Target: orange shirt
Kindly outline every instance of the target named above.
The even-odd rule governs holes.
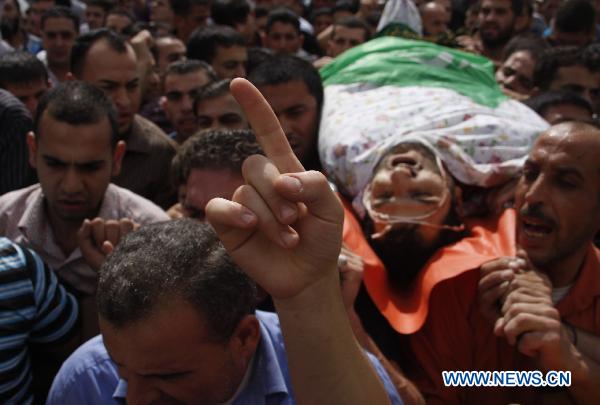
[[[535,360],[520,353],[516,348],[509,345],[506,339],[496,337],[493,333],[493,326],[479,314],[476,300],[477,284],[479,280],[479,271],[467,271],[454,278],[445,280],[437,285],[430,297],[428,318],[420,331],[410,336],[412,355],[421,366],[422,372],[413,378],[429,403],[451,404],[456,403],[479,404],[483,403],[502,404],[515,403],[528,404],[540,402],[536,395],[538,389],[527,387],[495,388],[483,387],[465,387],[461,388],[445,387],[442,380],[442,371],[455,370],[537,370]],[[557,304],[562,320],[596,335],[600,335],[600,251],[591,244],[578,279],[567,295]],[[514,223],[510,221],[499,221],[497,231],[510,230],[514,231]],[[503,248],[498,246],[499,256],[512,255],[512,249],[502,252]],[[444,260],[442,256],[437,263],[443,265]],[[509,211],[513,217],[515,211]]]

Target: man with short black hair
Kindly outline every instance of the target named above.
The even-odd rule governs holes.
[[[210,1],[206,0],[170,0],[169,3],[174,14],[173,21],[173,28],[178,38],[186,44],[194,31],[207,25],[207,21],[210,15]]]
[[[314,58],[302,49],[304,41],[304,36],[300,28],[300,22],[298,16],[291,10],[284,8],[279,8],[271,11],[268,16],[263,43],[265,47],[270,49],[279,54],[295,55],[310,60]]]
[[[113,31],[118,34],[123,34],[124,29],[130,26],[136,21],[134,16],[128,9],[120,8],[113,8],[107,13],[105,27]]]
[[[173,63],[169,65],[165,74],[164,81],[163,95],[160,100],[160,104],[170,122],[173,124],[174,130],[169,136],[179,144],[183,142],[197,131],[198,127],[197,121],[194,112],[194,101],[196,96],[204,86],[216,80],[216,75],[211,67],[207,63],[196,60],[187,60]]]
[[[169,35],[160,36],[154,40],[154,45],[151,49],[154,58],[156,62],[156,66],[158,69],[159,76],[163,79],[168,65],[172,63],[186,59],[186,47],[185,43],[175,36]]]
[[[141,97],[139,85],[140,80],[137,64],[137,58],[132,46],[115,33],[107,29],[102,29],[81,35],[76,41],[71,56],[71,74],[76,78],[90,83],[103,90],[112,100],[118,112],[118,134],[127,144],[121,174],[115,178],[115,183],[149,199],[164,208],[168,208],[174,203],[175,195],[169,186],[168,173],[170,162],[175,153],[176,144],[167,137],[156,125],[137,114],[139,110]]]
[[[211,4],[211,18],[215,24],[230,26],[243,36],[246,41],[246,46],[254,46],[259,45],[260,41],[257,37],[257,30],[254,16],[250,5],[247,0],[214,0]]]
[[[586,0],[567,0],[557,10],[555,17],[552,21],[551,32],[547,40],[554,46],[570,46],[583,47],[590,44],[596,40],[596,9],[590,1]]]
[[[536,38],[524,37],[514,37],[505,47],[504,54],[501,66],[496,70],[495,79],[505,93],[518,99],[522,99],[533,95],[536,91],[533,77],[535,67],[548,45],[544,40]]]
[[[549,91],[528,99],[525,103],[549,123],[555,125],[564,122],[573,121],[577,121],[590,123],[593,122],[593,108],[589,102],[576,93],[562,90],[556,91]]]
[[[231,80],[226,79],[208,85],[197,94],[194,100],[194,112],[197,124],[199,130],[216,129],[225,129],[236,130],[248,128],[248,122],[240,106],[231,93],[229,88]]]
[[[550,90],[567,90],[575,92],[591,103],[596,99],[600,84],[591,65],[591,61],[584,57],[583,49],[575,47],[555,47],[546,50],[542,55],[536,64],[533,76],[533,81],[539,92],[544,92]]]
[[[70,52],[75,40],[79,33],[79,19],[75,13],[66,7],[58,6],[47,11],[42,15],[41,22],[41,36],[44,49],[44,53],[38,56],[46,65],[48,69],[50,83],[54,86],[66,80],[69,70]]]
[[[168,212],[173,217],[190,217],[201,221],[205,221],[205,207],[212,198],[222,198],[231,199],[236,189],[244,183],[242,175],[242,164],[250,156],[263,153],[256,140],[254,133],[250,130],[229,130],[221,128],[216,130],[210,130],[193,136],[183,143],[173,160],[171,170],[173,182],[178,191],[178,204]]]
[[[78,294],[83,301],[83,339],[97,333],[97,322],[92,298],[96,288],[96,274],[83,259],[78,244],[78,233],[83,224],[89,231],[90,223],[84,221],[97,217],[113,220],[127,218],[135,223],[150,223],[168,218],[161,209],[147,200],[129,191],[110,184],[111,178],[119,173],[125,146],[118,133],[117,114],[112,103],[102,91],[84,82],[70,81],[50,90],[41,100],[36,113],[34,131],[29,133],[27,137],[31,165],[36,169],[40,183],[3,195],[0,199],[0,234],[34,248],[57,273],[60,279]]]
[[[329,56],[334,58],[349,49],[359,45],[369,40],[370,38],[370,30],[367,24],[362,20],[356,17],[350,17],[334,24],[331,37],[328,44],[327,52]]]
[[[246,44],[244,37],[229,26],[210,26],[202,29],[198,30],[192,34],[187,45],[187,57],[190,59],[195,59],[207,62],[212,66],[219,78],[224,79],[246,76],[246,65],[248,58]]]
[[[88,0],[85,12],[85,17],[87,25],[90,30],[98,29],[104,27],[106,24],[107,17],[110,10],[114,7],[114,3],[109,0]]]
[[[479,29],[479,35],[482,47],[482,54],[496,62],[501,59],[504,47],[515,33],[515,25],[517,18],[523,11],[523,4],[522,0],[482,0],[480,10],[478,15]]]
[[[323,101],[323,87],[318,71],[308,62],[295,56],[285,55],[279,55],[265,61],[254,69],[248,78],[261,92],[267,100],[277,116],[294,152],[305,168],[316,170],[321,169],[317,151],[317,138]]]
[[[24,51],[16,51],[0,56],[0,87],[10,92],[22,102],[34,117],[39,99],[47,90],[49,86],[48,79],[48,74],[45,67],[41,61],[29,53]]]

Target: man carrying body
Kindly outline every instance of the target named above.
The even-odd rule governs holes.
[[[422,329],[410,337],[411,349],[423,368],[415,380],[430,403],[452,403],[460,399],[463,403],[476,403],[484,399],[494,403],[546,401],[566,401],[570,398],[578,403],[598,403],[598,392],[595,382],[600,374],[599,357],[592,336],[600,336],[600,325],[596,316],[600,307],[600,254],[591,242],[600,227],[600,170],[596,157],[600,147],[600,133],[595,127],[578,123],[565,123],[553,127],[539,137],[530,154],[516,190],[516,209],[506,211],[497,222],[480,227],[480,241],[465,240],[438,253],[425,269],[423,277],[436,277],[434,267],[445,268],[446,274],[431,293],[427,318]],[[441,370],[539,370],[543,373],[553,370],[567,370],[571,372],[571,386],[560,390],[527,387],[477,388],[443,387]]]
[[[175,193],[170,188],[168,178],[170,162],[175,153],[176,144],[172,141],[154,124],[137,114],[140,106],[140,82],[136,54],[131,46],[114,33],[106,29],[102,29],[79,36],[73,48],[71,62],[71,73],[74,78],[88,82],[104,91],[112,100],[118,112],[118,134],[127,144],[121,174],[115,178],[115,183],[136,193],[154,202],[165,209],[175,201]]]
[[[57,273],[60,279],[83,300],[87,300],[82,312],[83,338],[97,334],[97,321],[92,300],[96,287],[96,273],[84,262],[78,244],[77,234],[85,220],[97,217],[113,220],[128,219],[139,224],[159,221],[169,218],[162,210],[150,202],[126,190],[109,183],[111,178],[119,173],[125,144],[118,140],[116,114],[112,105],[102,92],[82,82],[70,82],[54,89],[44,96],[38,109],[34,130],[27,138],[31,165],[36,168],[41,183],[3,195],[0,199],[0,233],[17,242],[26,244],[36,250],[40,255]],[[93,224],[85,223],[88,232]]]

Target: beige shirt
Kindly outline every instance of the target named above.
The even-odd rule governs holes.
[[[28,187],[5,194],[0,197],[0,235],[5,236],[14,241],[30,247],[38,253],[43,259],[57,274],[62,281],[74,290],[86,296],[95,294],[97,282],[97,274],[84,260],[79,248],[75,249],[68,257],[64,255],[56,241],[45,211],[43,193],[39,183]],[[170,219],[166,213],[152,202],[126,189],[110,184],[106,190],[104,198],[97,216],[106,219],[115,219],[128,218],[141,225]]]

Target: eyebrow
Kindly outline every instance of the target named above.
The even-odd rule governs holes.
[[[572,175],[576,177],[581,181],[585,180],[583,175],[582,175],[580,171],[575,168],[569,167],[565,167],[567,168],[560,168],[556,169],[556,173],[562,176]]]
[[[73,164],[78,167],[104,164],[106,160],[93,160],[89,161],[83,162],[77,162]],[[52,156],[43,154],[42,156],[44,160],[64,165],[68,165],[70,164],[62,160]]]

